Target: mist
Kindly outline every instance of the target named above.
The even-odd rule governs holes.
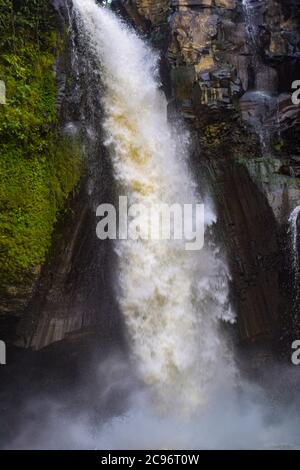
[[[273,365],[266,375],[264,387],[239,377],[234,384],[224,384],[211,395],[208,402],[192,414],[181,415],[171,402],[166,410],[157,406],[152,390],[139,383],[133,373],[129,362],[118,355],[112,355],[95,367],[93,383],[80,385],[78,396],[86,394],[86,386],[100,390],[99,394],[94,395],[94,402],[86,403],[78,402],[75,408],[67,399],[53,400],[50,395],[32,397],[25,402],[18,417],[18,431],[12,441],[4,445],[4,449],[90,449],[101,450],[160,449],[164,450],[256,449],[300,449],[299,408],[300,402],[297,392],[299,381],[296,367],[279,366]],[[105,417],[103,410],[109,410]]]

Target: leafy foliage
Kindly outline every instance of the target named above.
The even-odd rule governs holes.
[[[37,266],[43,262],[50,245],[53,226],[66,198],[80,177],[80,153],[76,145],[67,139],[59,138],[56,105],[56,84],[53,68],[58,41],[55,29],[52,10],[48,2],[40,0],[0,0],[0,79],[5,81],[7,93],[7,105],[0,105],[0,255],[1,289],[19,281]]]

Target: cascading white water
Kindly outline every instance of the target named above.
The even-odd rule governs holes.
[[[257,30],[254,20],[253,7],[250,0],[242,0],[242,4],[245,16],[247,31],[248,34],[253,46],[255,47],[256,38],[256,34]]]
[[[248,91],[247,96],[248,100],[253,104],[255,103],[256,111],[252,123],[250,122],[259,138],[262,156],[268,157],[268,156],[272,155],[271,142],[271,130],[272,126],[268,120],[274,109],[278,106],[277,101],[270,93],[268,89],[262,88],[258,78],[260,69],[261,71],[265,67],[259,55],[257,42],[259,29],[258,30],[259,10],[264,0],[242,0],[242,6],[244,14],[247,35],[248,35],[250,51],[252,55],[252,65],[255,77],[255,89],[252,91]]]
[[[120,303],[127,325],[132,344],[132,354],[140,376],[148,386],[152,385],[161,407],[179,405],[183,411],[193,409],[208,398],[208,390],[221,370],[224,375],[224,360],[230,363],[229,354],[219,331],[219,319],[233,321],[234,317],[228,305],[227,267],[217,257],[217,248],[207,242],[206,248],[196,252],[185,251],[185,241],[116,241],[116,249],[119,257]],[[157,69],[158,57],[141,39],[110,11],[97,5],[94,0],[73,0],[78,27],[86,47],[93,53],[102,75],[104,90],[102,99],[105,115],[103,124],[106,137],[106,144],[110,150],[116,178],[119,184],[120,194],[128,196],[130,204],[141,203],[147,206],[162,203],[194,203],[199,202],[194,183],[187,167],[188,138],[177,126],[171,126],[167,120],[167,102],[160,90]],[[214,215],[208,211],[206,218],[214,221]]]
[[[288,220],[289,226],[288,230],[288,234],[290,238],[289,249],[289,254],[292,266],[293,284],[293,290],[294,294],[293,301],[293,313],[292,317],[294,322],[294,326],[295,334],[299,329],[299,294],[300,272],[299,245],[299,226],[300,206],[297,206],[291,213]]]
[[[291,250],[292,266],[295,278],[296,288],[299,280],[300,270],[298,244],[299,239],[298,226],[298,220],[300,212],[300,206],[297,206],[290,215],[289,220],[289,231],[291,242]]]

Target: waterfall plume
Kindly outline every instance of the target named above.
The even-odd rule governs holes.
[[[233,321],[234,317],[228,303],[228,279],[226,266],[217,256],[218,248],[207,240],[205,248],[195,254],[184,250],[184,241],[156,241],[151,240],[125,240],[115,243],[119,259],[119,301],[127,326],[131,343],[133,360],[143,381],[158,394],[161,407],[176,403],[184,410],[192,409],[208,399],[208,388],[213,384],[227,359],[229,371],[230,356],[221,335],[219,323],[220,319]],[[104,85],[103,96],[105,143],[110,152],[120,193],[127,196],[130,203],[141,203],[147,206],[163,203],[195,203],[201,200],[188,167],[188,136],[178,125],[169,124],[167,118],[167,101],[160,89],[158,74],[158,56],[141,38],[110,11],[97,5],[94,0],[74,0],[76,19],[85,46],[93,54]],[[214,220],[214,214],[209,213],[205,216],[209,221]]]

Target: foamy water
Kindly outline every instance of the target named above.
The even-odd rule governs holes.
[[[184,241],[136,241],[128,240],[116,243],[116,248],[119,258],[119,277],[120,285],[119,302],[130,334],[133,361],[143,382],[154,389],[159,405],[164,409],[168,403],[177,403],[182,411],[195,409],[199,404],[208,401],[209,393],[225,363],[231,372],[230,356],[219,331],[220,319],[233,321],[234,317],[228,305],[227,266],[216,257],[217,248],[206,243],[206,248],[196,252],[186,252]],[[141,203],[147,206],[163,203],[188,203],[193,204],[201,202],[194,182],[187,168],[188,140],[186,133],[167,122],[167,102],[160,90],[157,69],[158,57],[141,39],[110,11],[96,5],[95,0],[74,0],[78,23],[85,46],[93,52],[100,70],[105,89],[102,101],[105,113],[104,126],[106,141],[113,161],[115,177],[118,182],[120,194],[126,195],[131,203]],[[207,221],[215,221],[215,215],[208,210],[206,216]]]
[[[300,206],[297,206],[292,212],[290,215],[289,220],[289,230],[291,241],[291,247],[293,262],[293,269],[296,275],[299,270],[299,266],[298,243],[298,230],[297,223],[300,212]]]

